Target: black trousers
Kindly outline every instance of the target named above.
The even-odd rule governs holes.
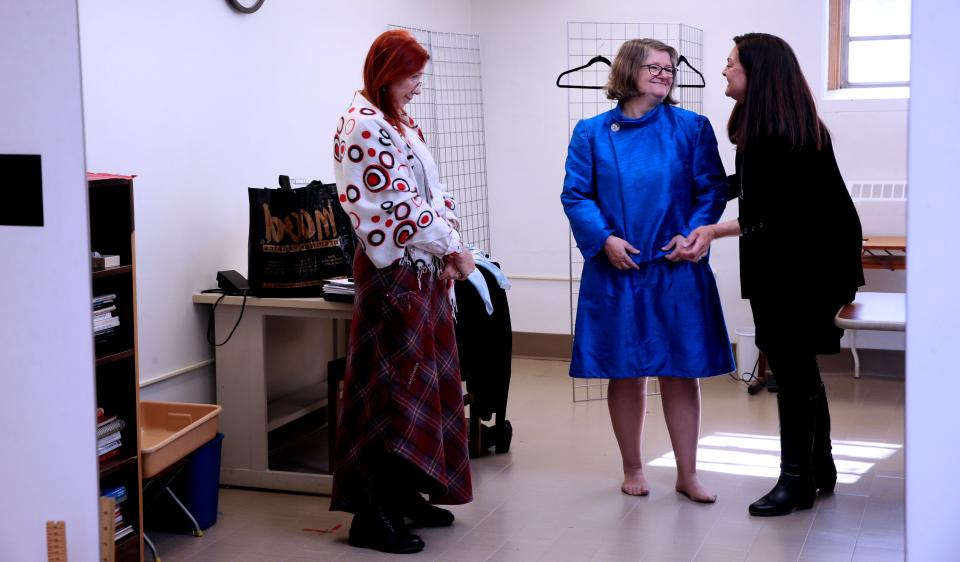
[[[789,400],[808,400],[821,394],[823,387],[821,375],[815,353],[811,351],[799,350],[792,350],[788,348],[780,348],[766,352],[767,359],[777,383],[781,398]]]

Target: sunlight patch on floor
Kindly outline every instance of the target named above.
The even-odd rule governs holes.
[[[730,474],[775,478],[779,475],[779,436],[719,432],[705,437],[699,441],[697,470]],[[838,482],[846,484],[854,483],[870,470],[878,461],[889,457],[902,448],[902,444],[834,440],[832,444],[834,457],[838,473]],[[674,455],[672,451],[650,462],[650,466],[667,467],[676,467]]]

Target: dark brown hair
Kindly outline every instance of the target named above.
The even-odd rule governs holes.
[[[673,67],[677,68],[679,56],[676,49],[660,41],[652,39],[633,39],[623,43],[618,52],[612,64],[606,89],[607,98],[614,100],[625,100],[641,95],[637,89],[637,77],[648,55],[655,50],[668,53]],[[672,96],[677,82],[675,74],[670,91],[664,101],[673,105],[677,104],[677,100]]]
[[[795,150],[812,147],[818,150],[828,141],[827,129],[818,117],[815,103],[794,51],[783,39],[766,33],[748,33],[734,38],[738,57],[746,78],[746,90],[744,99],[735,103],[727,127],[729,139],[742,151],[760,142],[773,141]]]
[[[363,70],[364,89],[363,94],[366,98],[383,112],[388,122],[399,128],[401,108],[395,106],[389,94],[389,88],[391,84],[407,78],[419,72],[430,58],[427,52],[410,33],[404,30],[391,30],[381,34],[372,44],[366,58]]]

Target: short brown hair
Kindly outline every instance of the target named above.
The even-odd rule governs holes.
[[[363,70],[364,88],[363,92],[366,98],[383,112],[388,122],[397,127],[400,122],[399,115],[401,108],[395,107],[389,95],[388,89],[391,84],[409,77],[423,69],[430,57],[427,52],[410,33],[404,30],[391,30],[383,33],[374,41],[367,55]]]
[[[627,40],[620,48],[613,62],[606,87],[606,94],[608,99],[617,100],[626,100],[640,95],[636,85],[636,80],[641,67],[651,51],[667,52],[670,57],[672,66],[676,68],[679,63],[679,56],[676,49],[660,41],[653,39],[646,38]],[[674,89],[676,88],[677,76],[675,75],[670,91],[664,101],[673,105],[679,103],[673,96]]]

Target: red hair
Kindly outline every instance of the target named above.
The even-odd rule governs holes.
[[[383,112],[388,122],[396,126],[400,124],[400,108],[395,106],[389,94],[390,85],[413,75],[423,69],[430,56],[410,33],[404,30],[391,30],[381,34],[372,44],[366,58],[363,70],[364,94],[366,98]]]

